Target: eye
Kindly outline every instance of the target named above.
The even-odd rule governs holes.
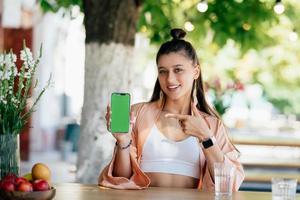
[[[166,74],[168,72],[165,70],[159,70],[159,72],[157,73],[162,74]]]
[[[179,68],[175,68],[174,71],[175,73],[179,73],[183,71],[183,69]]]

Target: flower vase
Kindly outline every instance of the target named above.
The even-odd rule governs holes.
[[[14,174],[19,177],[20,169],[20,151],[19,138],[19,134],[0,134],[0,180],[8,174]]]

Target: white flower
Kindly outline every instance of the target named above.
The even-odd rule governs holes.
[[[31,52],[29,48],[26,47],[25,49],[21,50],[20,54],[20,58],[22,61],[33,60],[33,57]]]
[[[16,77],[18,73],[16,66],[12,66],[11,68],[7,68],[4,72],[0,71],[0,79],[5,80],[5,79],[9,80],[13,74],[14,77]]]
[[[9,70],[11,71],[11,75],[12,73],[15,78],[18,74],[18,70],[16,66],[12,66]]]
[[[5,64],[7,68],[9,68],[13,66],[15,66],[13,54],[7,54],[6,56],[5,54],[4,60],[4,64]]]
[[[35,63],[34,60],[26,60],[28,61],[24,61],[24,63],[23,63],[25,67],[25,69],[29,69],[34,67]]]
[[[33,58],[32,53],[29,48],[26,48],[22,50],[21,49],[20,58],[23,62],[24,61],[23,63],[25,67],[25,69],[33,68],[35,64],[35,62]]]
[[[5,79],[9,80],[11,73],[10,71],[4,71],[3,75],[2,73],[2,78],[0,79],[5,80]]]
[[[0,65],[3,65],[4,63],[4,55],[2,54],[0,54]]]
[[[29,79],[31,77],[31,73],[30,72],[26,72],[24,75],[25,78]]]
[[[17,57],[16,54],[12,54],[12,59],[14,63],[17,61]]]
[[[26,61],[22,64],[24,64],[25,68],[26,69],[30,68],[29,67],[27,62]]]
[[[17,67],[14,67],[13,73],[14,71],[14,76],[15,78],[18,74],[18,72]]]
[[[15,107],[17,107],[20,102],[19,100],[14,97],[13,96],[11,100]]]
[[[33,60],[29,60],[28,63],[31,68],[33,68],[35,64],[35,61]]]

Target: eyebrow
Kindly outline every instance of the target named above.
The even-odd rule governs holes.
[[[182,67],[184,65],[180,64],[175,64],[177,65],[170,66],[173,68],[178,67]],[[158,69],[164,69],[166,68],[162,66],[158,66]]]

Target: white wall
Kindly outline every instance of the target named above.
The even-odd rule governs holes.
[[[37,73],[40,88],[34,91],[35,96],[46,83],[52,73],[52,86],[48,89],[38,105],[37,110],[33,115],[33,128],[31,131],[31,150],[36,151],[51,149],[54,147],[55,133],[57,129],[65,124],[69,118],[64,117],[62,113],[62,95],[65,94],[69,97],[70,101],[68,105],[69,114],[68,117],[73,118],[80,116],[83,99],[84,69],[84,60],[85,50],[84,46],[85,38],[85,33],[83,25],[83,14],[79,14],[76,18],[71,20],[69,16],[63,17],[63,9],[56,13],[50,13],[42,14],[38,8],[34,13],[34,34],[33,38],[34,48],[34,52],[38,52],[41,44],[43,45],[43,55]]]

